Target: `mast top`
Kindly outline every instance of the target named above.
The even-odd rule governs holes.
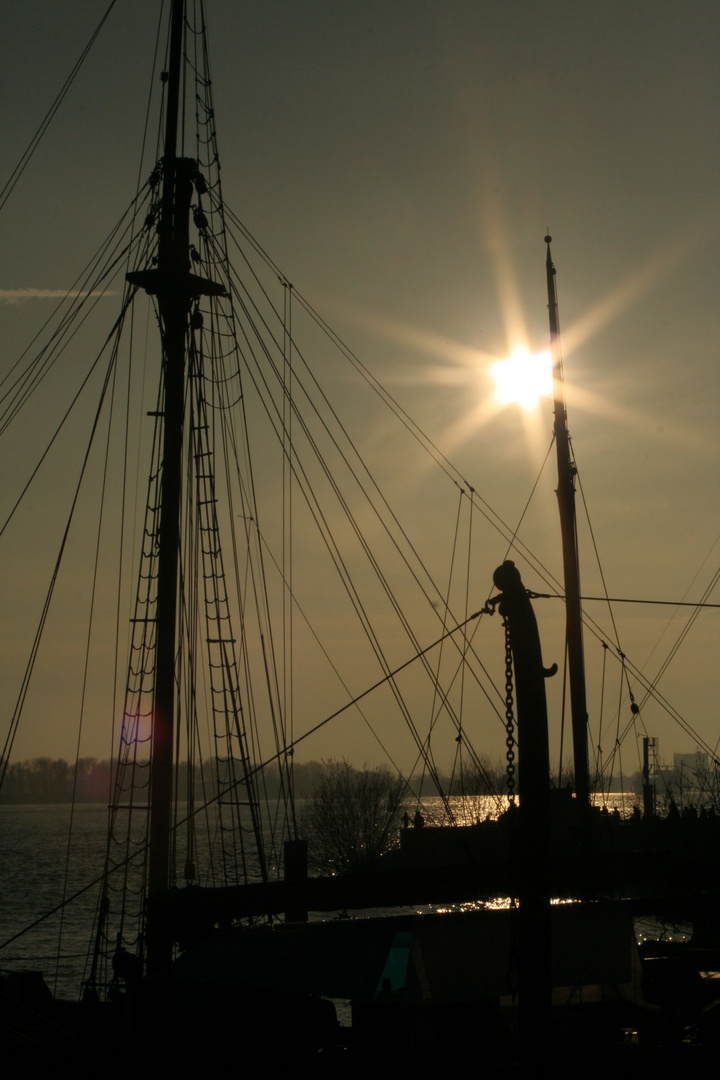
[[[555,268],[552,261],[550,245],[552,238],[549,233],[545,235],[544,240],[547,245],[546,267],[548,275],[548,286],[550,281],[550,275],[555,275]]]

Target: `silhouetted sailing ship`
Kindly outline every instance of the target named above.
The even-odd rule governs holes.
[[[402,667],[390,663],[368,619],[291,435],[317,452],[318,436],[303,417],[288,314],[253,307],[231,268],[202,18],[192,22],[182,0],[172,0],[164,90],[164,138],[161,157],[137,201],[146,216],[129,234],[120,330],[138,293],[149,294],[160,329],[163,359],[129,646],[129,661],[105,861],[82,1004],[75,1010],[37,998],[37,986],[14,985],[13,1024],[28,1002],[48,1014],[34,1029],[35,1049],[15,1044],[15,1066],[33,1074],[80,1038],[104,1052],[120,1038],[123,1070],[134,1043],[146,1068],[156,1060],[178,1066],[225,1058],[198,1034],[175,1040],[176,1029],[214,1030],[226,1024],[261,1043],[281,1031],[288,1039],[286,1063],[344,1049],[328,998],[352,999],[355,1019],[349,1050],[362,1062],[471,1055],[481,1026],[487,1056],[498,1063],[516,1060],[514,1000],[519,993],[520,1054],[526,1060],[550,1047],[554,1002],[572,1019],[584,996],[597,997],[597,1030],[614,1021],[619,1046],[628,1028],[654,1027],[642,995],[631,928],[633,912],[706,920],[718,890],[717,836],[705,822],[708,852],[674,889],[682,840],[647,842],[655,823],[607,823],[591,807],[573,460],[564,401],[556,290],[548,236],[546,263],[554,390],[576,792],[551,793],[543,661],[534,613],[518,572],[508,560],[495,571],[496,594],[482,610],[499,610],[506,625],[506,745],[519,755],[518,798],[500,820],[462,828],[404,830],[401,846],[364,874],[309,878],[293,795],[292,757],[298,740],[290,722],[288,670],[272,635],[271,600],[284,604],[283,637],[291,636],[296,610],[289,527],[284,517],[276,525],[283,537],[279,595],[267,583],[263,569],[274,557],[259,525],[241,372],[255,383],[277,435],[285,483],[284,509],[290,511],[292,484],[303,498],[403,715],[414,726],[399,684]],[[190,764],[200,754],[205,725],[215,772],[212,793],[195,791],[192,768],[184,791],[177,784],[180,744]],[[465,628],[479,613],[454,620],[447,611],[435,646],[447,639],[469,661],[474,654]],[[318,475],[344,509],[360,546],[376,570],[352,507],[318,451]],[[406,631],[463,743],[462,725],[409,623]],[[265,684],[273,750],[261,753],[255,675]],[[188,77],[193,79],[199,153],[184,156]],[[264,777],[270,766],[278,772],[281,812],[263,806]],[[384,909],[383,917],[308,920],[308,914]],[[389,908],[466,904],[475,910],[387,914]],[[512,910],[495,911],[477,904],[500,896],[519,899]],[[432,774],[431,742],[415,734],[417,751]],[[377,570],[391,608],[404,620],[387,577]],[[322,427],[322,438],[336,444],[341,424]],[[119,346],[114,344],[103,395],[114,376]],[[632,906],[616,902],[619,890],[637,894]],[[369,483],[343,459],[354,486]],[[234,481],[218,476],[218,462],[235,470]],[[256,656],[251,654],[250,621],[257,623]],[[285,302],[290,306],[294,291],[282,280]],[[550,906],[557,896],[583,903]]]

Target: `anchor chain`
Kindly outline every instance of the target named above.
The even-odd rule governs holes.
[[[503,625],[505,632],[505,687],[506,695],[505,699],[506,739],[507,781],[508,798],[510,803],[514,803],[515,795],[515,749],[513,698],[513,678],[512,655],[509,626],[507,619],[503,619]]]

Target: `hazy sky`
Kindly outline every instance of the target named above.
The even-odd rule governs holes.
[[[521,343],[536,351],[548,344],[543,237],[549,228],[557,267],[570,429],[610,596],[698,600],[720,564],[720,324],[718,288],[720,265],[720,6],[713,0],[543,0],[377,0],[318,2],[207,0],[208,29],[225,198],[293,283],[320,310],[503,519],[516,525],[550,444],[551,403],[534,416],[491,408],[488,362]],[[20,298],[16,291],[67,289],[135,192],[159,3],[120,0],[44,142],[0,217],[1,374],[49,312],[48,298]],[[104,0],[76,0],[71,4],[6,0],[0,49],[4,173],[16,162],[107,6]],[[423,471],[383,428],[383,418],[366,417],[341,373],[334,376],[334,393],[377,462],[385,458],[387,484],[420,540],[431,522],[453,539],[453,498],[435,500]],[[714,749],[720,736],[719,611],[703,612],[660,683],[662,693]],[[19,563],[4,556],[4,605],[13,625],[3,632],[2,716],[12,707],[20,675],[14,645],[35,577],[33,555],[44,531],[36,516],[31,542],[11,538]],[[650,676],[661,666],[689,614],[667,609],[623,605],[615,612],[623,650]],[[63,676],[56,670],[17,743],[16,756],[75,754],[76,731],[59,692]],[[561,565],[552,469],[545,472],[520,535],[556,573]],[[377,746],[356,723],[303,748],[303,756],[381,760]],[[473,594],[476,608],[491,589],[491,572],[506,554],[501,538],[478,527]],[[694,750],[695,741],[650,705],[644,721],[665,752]],[[502,680],[502,635],[498,621],[483,626],[481,650]],[[547,662],[559,661],[559,618],[537,609]],[[83,735],[83,752],[105,757],[108,748],[98,722]],[[473,739],[494,758],[502,747],[496,724]],[[608,731],[614,725],[619,682],[615,673],[606,708]],[[583,568],[584,592],[599,594],[598,573]],[[3,455],[4,491],[20,463]],[[588,664],[597,669],[603,650],[588,642]],[[585,567],[592,551],[585,526],[580,536]],[[78,623],[66,623],[65,638],[83,637]],[[392,730],[386,737],[401,756],[406,749]],[[587,608],[605,627],[608,616],[596,605]],[[634,741],[623,763],[636,769]],[[528,587],[543,586],[523,569]]]

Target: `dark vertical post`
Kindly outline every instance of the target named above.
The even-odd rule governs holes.
[[[651,780],[650,755],[650,748],[655,742],[648,737],[644,735],[643,740],[643,808],[644,816],[649,817],[653,816],[655,812],[655,791],[654,784]]]
[[[295,839],[284,841],[284,875],[285,881],[290,887],[287,893],[287,903],[285,915],[285,922],[308,922],[306,889],[308,878],[308,839]]]
[[[527,1064],[540,1060],[550,1041],[551,1009],[550,834],[548,721],[544,679],[558,670],[556,666],[548,670],[543,667],[540,641],[534,612],[518,571],[511,561],[506,561],[493,575],[494,584],[501,589],[499,611],[507,622],[513,659],[517,713],[519,772],[518,778],[520,859],[519,878],[519,1019],[522,1059]]]
[[[572,460],[566,414],[555,273],[550,250],[551,237],[546,235],[547,250],[546,267],[554,398],[554,432],[556,444],[558,475],[557,493],[560,517],[563,559],[566,611],[566,638],[569,672],[576,797],[581,809],[589,807],[590,792],[587,747],[587,718],[586,689],[581,611],[577,528],[575,502],[575,468]]]

